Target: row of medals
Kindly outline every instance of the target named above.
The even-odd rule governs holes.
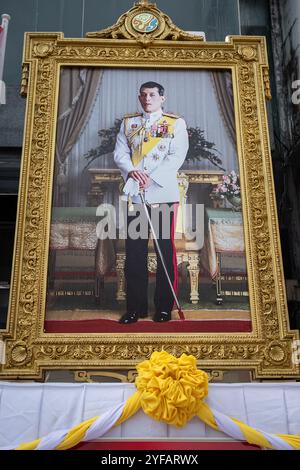
[[[154,123],[150,128],[150,130],[145,130],[144,142],[148,142],[150,138],[150,136],[155,138],[174,138],[174,134],[169,131],[169,126],[170,126],[167,121],[164,121],[160,124]]]

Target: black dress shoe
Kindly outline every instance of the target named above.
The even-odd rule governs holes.
[[[157,312],[154,317],[153,320],[153,321],[158,322],[166,322],[171,320],[171,312],[167,312],[161,311],[163,312]]]
[[[138,321],[139,318],[143,318],[147,317],[147,313],[141,314],[136,313],[138,312],[127,312],[120,318],[119,323],[126,324],[134,323]]]

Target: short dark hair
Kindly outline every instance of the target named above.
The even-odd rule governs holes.
[[[164,91],[165,91],[163,86],[162,85],[158,83],[153,81],[149,81],[142,84],[139,91],[141,93],[143,89],[148,88],[157,88],[160,96],[164,96]]]

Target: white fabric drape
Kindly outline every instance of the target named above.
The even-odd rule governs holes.
[[[219,110],[211,79],[211,75],[209,71],[157,70],[125,69],[105,69],[96,101],[88,123],[80,138],[73,148],[70,159],[73,163],[69,170],[69,177],[73,179],[74,183],[70,199],[71,205],[86,205],[86,195],[89,189],[88,171],[82,172],[87,162],[83,157],[87,151],[99,145],[98,131],[112,126],[117,118],[121,119],[125,114],[141,110],[138,99],[138,91],[141,84],[147,81],[155,81],[162,84],[165,88],[166,98],[165,111],[178,114],[185,119],[188,127],[198,127],[205,130],[205,137],[207,141],[213,142],[221,154],[222,166],[228,171],[237,169],[237,158],[235,148],[229,137]],[[110,154],[105,157],[97,160],[90,167],[107,168],[116,168]],[[182,168],[189,169],[217,169],[207,161],[199,163],[186,163]],[[108,191],[104,202],[116,202],[112,191]],[[75,184],[76,175],[80,175],[79,182]]]
[[[117,415],[124,401],[136,391],[133,384],[108,383],[96,384],[46,383],[28,383],[0,382],[0,447],[13,446],[45,436],[51,431],[54,432],[66,429],[94,416],[105,418],[105,412],[116,407]],[[300,383],[283,382],[279,383],[262,383],[210,384],[206,401],[218,416],[219,424],[226,425],[224,415],[238,419],[267,433],[300,434],[300,403],[299,399]],[[105,439],[201,439],[208,440],[229,438],[221,432],[211,429],[197,418],[193,418],[183,429],[153,420],[139,410],[131,419],[112,429],[105,435]],[[89,435],[91,439],[94,437],[92,428]]]

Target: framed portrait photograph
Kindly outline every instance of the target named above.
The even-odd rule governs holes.
[[[58,122],[62,124],[57,131],[52,204],[45,322],[47,332],[178,332],[251,331],[251,324],[242,216],[238,161],[236,147],[233,94],[231,73],[226,71],[89,68],[61,68],[59,97]],[[177,279],[178,300],[184,311],[185,322],[169,322],[180,319],[172,293],[169,307],[156,305],[154,299],[160,288],[167,297],[168,285],[157,279],[156,230],[148,232],[144,208],[138,198],[136,209],[146,233],[143,244],[148,246],[138,260],[139,242],[133,248],[133,299],[127,302],[127,286],[130,282],[124,274],[126,259],[126,243],[130,230],[130,222],[135,230],[134,239],[143,238],[143,228],[130,218],[134,211],[134,205],[127,210],[128,201],[122,190],[127,178],[123,178],[117,160],[117,139],[123,119],[128,121],[128,133],[134,133],[140,146],[139,126],[146,115],[154,116],[150,127],[149,148],[149,175],[158,167],[159,158],[166,156],[176,141],[180,158],[176,172],[179,195],[167,194],[162,205],[168,198],[178,200],[173,233],[166,233],[164,238],[176,247],[162,256],[170,257],[172,283]],[[153,87],[148,89],[159,95],[157,85],[162,87],[163,104],[157,103],[158,111],[146,114],[139,100],[141,87],[148,83]],[[170,138],[155,136],[166,120],[183,123],[184,133]],[[159,206],[164,227],[171,222],[169,206]],[[153,181],[152,209],[159,200],[159,185]],[[155,315],[165,310],[170,313],[168,321],[155,322]],[[119,323],[123,314],[136,312],[136,318]],[[148,304],[139,308],[136,292],[143,290],[141,302]],[[69,92],[72,83],[76,83],[73,97]],[[84,98],[84,86],[90,97],[89,103]],[[147,271],[143,266],[146,253]],[[72,106],[78,92],[78,101]]]
[[[203,370],[250,370],[254,378],[299,377],[299,366],[293,363],[293,343],[298,333],[289,329],[270,153],[266,105],[270,92],[266,45],[263,37],[231,36],[223,43],[206,42],[203,36],[182,31],[154,5],[137,4],[113,26],[80,39],[65,39],[62,33],[25,33],[22,90],[27,102],[13,272],[8,325],[0,334],[5,348],[6,361],[0,370],[1,377],[40,379],[47,370],[94,371],[108,369],[129,370],[156,350],[166,350],[176,355],[193,353]]]

